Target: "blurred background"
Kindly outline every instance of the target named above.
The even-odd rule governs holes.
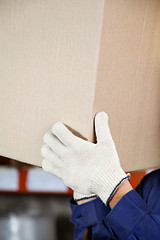
[[[60,179],[48,173],[45,173],[42,169],[7,158],[0,156],[0,240],[55,240],[68,240],[73,239],[73,226],[69,220],[71,213],[69,204],[72,194],[72,190],[66,187]],[[131,177],[130,181],[133,187],[135,188],[146,174],[152,171],[153,169],[143,171],[131,172]]]
[[[10,159],[0,156],[0,240],[52,240],[56,239],[57,240],[64,239],[69,240],[73,239],[73,226],[69,221],[71,213],[69,202],[72,195],[72,191],[64,185],[62,181],[54,176],[43,171],[42,169]]]

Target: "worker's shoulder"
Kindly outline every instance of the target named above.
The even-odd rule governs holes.
[[[160,169],[156,169],[158,170],[155,170],[149,173],[142,179],[140,183],[137,187],[136,190],[139,194],[143,196],[145,194],[146,196],[146,192],[157,191],[157,188],[159,192],[160,190]]]
[[[141,181],[136,190],[139,194],[152,209],[159,213],[160,213],[160,169],[156,169],[158,170],[155,170],[146,175]]]
[[[146,183],[150,184],[149,183],[153,184],[158,183],[160,184],[160,169],[156,169],[158,170],[155,170],[147,174],[142,180],[142,182],[148,184]]]

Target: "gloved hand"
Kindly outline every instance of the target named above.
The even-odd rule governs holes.
[[[108,115],[104,112],[99,112],[95,118],[95,130],[97,139],[97,143],[95,144],[82,139],[76,136],[70,131],[68,129],[62,122],[58,122],[52,126],[51,132],[46,133],[44,137],[44,141],[45,145],[42,147],[41,154],[45,158],[42,162],[42,168],[46,171],[51,173],[62,179],[64,183],[75,191],[82,194],[87,195],[94,194],[98,195],[105,204],[107,204],[118,187],[123,181],[130,178],[130,174],[126,175],[121,167],[119,159],[114,142],[110,133],[108,122]]]

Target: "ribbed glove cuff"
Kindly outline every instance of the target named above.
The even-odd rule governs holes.
[[[96,192],[96,193],[101,199],[104,203],[107,206],[111,198],[121,183],[125,181],[126,180],[130,179],[130,173],[128,173],[126,174],[120,166],[113,168],[114,167],[110,168],[111,167],[107,166],[102,169],[101,169],[99,173],[94,176],[94,181],[92,181],[92,187],[91,185],[92,192]]]
[[[73,195],[73,199],[76,201],[80,200],[87,199],[94,197],[96,197],[98,196],[94,194],[86,195],[82,194],[75,191],[74,191]]]

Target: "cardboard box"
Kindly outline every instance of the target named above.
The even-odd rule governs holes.
[[[111,132],[117,148],[123,168],[127,171],[156,167],[160,166],[160,59],[160,47],[159,43],[160,35],[160,2],[155,0],[130,0],[126,1],[118,0],[103,1],[95,0],[68,1],[62,0],[29,1],[25,0],[20,3],[18,0],[11,1],[1,0],[0,24],[0,107],[0,155],[41,166],[40,149],[43,143],[42,138],[55,122],[61,121],[78,131],[90,141],[94,140],[93,119],[95,113],[102,110],[108,112]]]

